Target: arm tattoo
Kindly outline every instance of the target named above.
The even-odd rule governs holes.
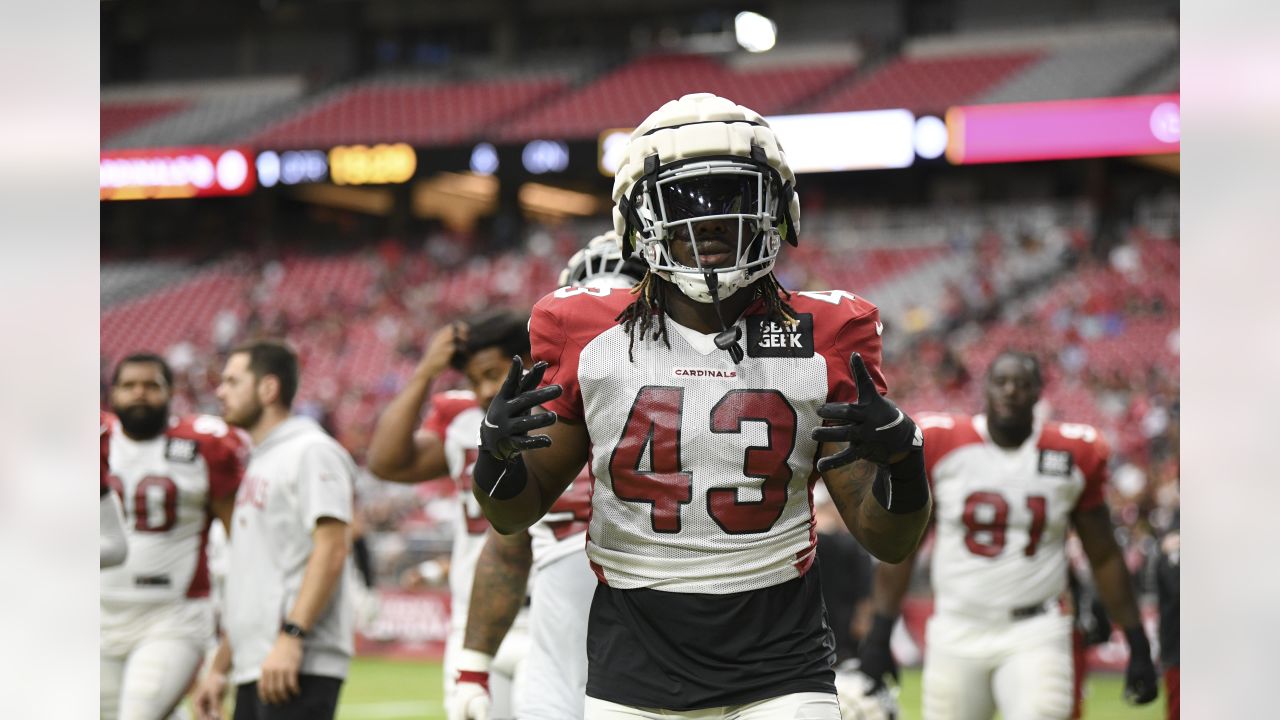
[[[476,565],[463,647],[494,655],[524,602],[531,559],[528,536],[525,532],[507,538],[490,533]]]

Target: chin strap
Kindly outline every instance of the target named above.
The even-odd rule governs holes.
[[[716,336],[714,341],[717,348],[728,351],[735,364],[739,364],[743,360],[744,352],[738,343],[741,337],[741,329],[735,325],[731,327],[727,327],[721,314],[718,287],[718,278],[715,272],[704,272],[704,277],[709,291],[711,295],[715,314],[722,330]]]

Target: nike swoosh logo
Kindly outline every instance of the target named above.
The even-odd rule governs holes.
[[[485,417],[482,421],[483,426],[495,429],[499,427],[491,423]]]
[[[882,335],[884,327],[882,322],[878,321],[875,324],[876,333],[878,336]]]
[[[895,427],[904,421],[905,417],[903,412],[899,409],[896,419],[889,423],[874,429],[879,432]]]

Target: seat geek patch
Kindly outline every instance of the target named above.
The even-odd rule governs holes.
[[[789,326],[773,322],[763,315],[755,315],[746,317],[747,333],[747,356],[754,357],[805,358],[813,357],[815,353],[813,334],[813,316],[809,313],[799,313],[797,325]]]

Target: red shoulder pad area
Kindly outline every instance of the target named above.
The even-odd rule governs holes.
[[[459,414],[467,410],[479,406],[473,392],[460,390],[434,394],[430,399],[428,412],[420,428],[433,433],[442,439],[446,436],[448,427]]]
[[[205,461],[208,471],[209,495],[212,500],[234,495],[239,487],[247,461],[251,441],[243,430],[229,426],[222,418],[210,415],[190,415],[178,419],[166,433],[167,437],[194,440],[198,451]]]
[[[828,370],[828,402],[856,402],[857,392],[850,365],[853,352],[859,352],[881,395],[888,393],[887,381],[882,370],[882,325],[877,307],[866,299],[844,290],[798,292],[793,294],[789,303],[796,312],[812,314],[813,320],[815,349],[826,358]]]
[[[578,379],[578,365],[582,349],[593,339],[617,324],[616,317],[635,297],[626,289],[564,287],[546,295],[534,306],[530,321],[531,352],[533,360],[549,363],[542,385],[560,384],[564,393],[544,406],[562,418],[581,422],[583,416],[583,404]]]
[[[1039,449],[1068,451],[1074,464],[1081,470],[1085,480],[1085,487],[1077,502],[1076,509],[1089,510],[1105,503],[1105,488],[1108,477],[1109,446],[1105,438],[1096,428],[1088,424],[1048,422],[1042,430],[1038,445]]]
[[[942,413],[922,413],[914,418],[924,437],[925,467],[932,484],[932,472],[938,462],[952,452],[967,445],[982,444],[984,440],[974,427],[972,417],[967,415]]]

